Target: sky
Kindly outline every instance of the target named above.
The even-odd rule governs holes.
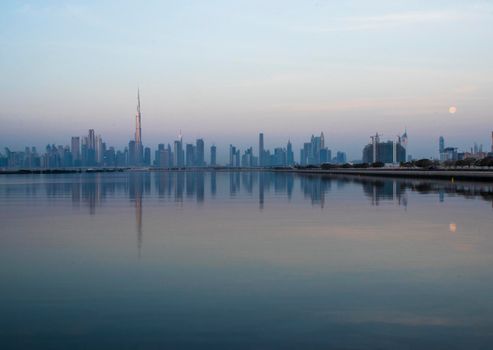
[[[110,145],[123,147],[134,134],[137,87],[141,90],[143,143],[153,148],[159,143],[172,143],[181,130],[186,143],[202,136],[208,145],[215,143],[222,158],[231,142],[243,149],[251,144],[257,150],[258,132],[264,132],[266,147],[271,148],[292,141],[295,151],[313,134],[324,132],[327,146],[334,151],[347,151],[350,159],[361,159],[361,151],[371,135],[379,131],[383,139],[393,139],[407,129],[409,137],[408,153],[416,157],[437,156],[438,137],[443,134],[447,144],[466,151],[476,142],[490,150],[493,124],[493,1],[424,1],[378,0],[372,1],[266,0],[95,1],[1,1],[0,9],[0,148],[22,149],[26,145],[69,144],[71,136],[85,135],[91,127]],[[449,113],[449,106],[457,107],[457,113]]]

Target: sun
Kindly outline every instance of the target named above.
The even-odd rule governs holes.
[[[450,114],[455,114],[457,112],[457,108],[454,106],[450,106],[448,111],[449,111]]]

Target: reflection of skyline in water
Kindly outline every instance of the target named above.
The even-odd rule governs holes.
[[[447,345],[462,341],[456,349],[470,349],[487,337],[485,344],[491,342],[493,274],[490,269],[493,259],[491,208],[493,188],[491,184],[298,174],[285,172],[135,172],[113,174],[82,174],[38,176],[0,176],[0,215],[2,223],[2,309],[4,338],[11,339],[29,328],[33,345],[46,338],[45,347],[74,335],[73,330],[82,327],[88,330],[79,337],[76,346],[94,348],[101,343],[100,328],[112,336],[118,334],[118,344],[110,347],[122,348],[148,336],[169,341],[157,344],[154,348],[197,348],[183,343],[183,338],[217,344],[244,328],[242,339],[253,339],[251,347],[264,341],[266,332],[278,335],[264,349],[299,340],[300,348],[367,348],[368,340],[384,338],[381,348],[397,349],[410,347],[418,349],[454,348]],[[214,348],[236,348],[236,342]],[[386,348],[389,339],[396,340]]]
[[[258,207],[261,211],[272,199],[285,197],[288,201],[298,192],[314,206],[324,208],[325,203],[330,199],[331,192],[343,190],[346,186],[361,187],[363,193],[371,206],[377,206],[383,202],[408,207],[408,192],[424,195],[436,195],[438,202],[443,203],[447,197],[462,197],[468,199],[480,199],[493,203],[493,185],[482,183],[454,183],[442,181],[431,181],[349,176],[326,176],[298,174],[286,172],[227,172],[205,171],[177,171],[175,172],[132,172],[116,174],[87,174],[58,177],[54,175],[41,178],[30,178],[33,182],[15,184],[15,182],[0,185],[0,195],[4,198],[13,198],[17,196],[38,197],[46,196],[55,200],[62,198],[71,198],[73,208],[87,207],[90,215],[95,215],[98,207],[103,206],[106,200],[116,196],[128,197],[135,210],[135,223],[139,255],[142,248],[143,236],[143,209],[146,197],[168,198],[179,205],[186,201],[193,201],[201,205],[208,197],[212,199],[218,196],[234,198],[241,194],[248,194],[249,197],[258,199]]]
[[[469,183],[438,181],[414,180],[337,175],[337,176],[298,174],[286,172],[238,172],[196,171],[177,171],[175,172],[131,172],[115,174],[88,174],[65,176],[53,175],[40,178],[29,178],[32,182],[12,183],[7,181],[0,185],[0,195],[7,199],[21,195],[34,198],[43,196],[54,199],[70,197],[74,207],[86,206],[91,214],[95,214],[98,207],[102,206],[107,198],[126,195],[136,207],[142,206],[142,199],[146,197],[171,198],[176,202],[193,201],[201,203],[207,199],[219,196],[234,198],[237,194],[248,194],[252,197],[257,196],[259,209],[266,204],[266,194],[279,198],[285,197],[289,201],[298,190],[312,205],[323,207],[331,192],[341,190],[348,186],[361,186],[362,192],[369,200],[370,205],[378,205],[383,202],[393,202],[398,205],[408,206],[408,192],[426,195],[436,195],[439,202],[444,202],[447,197],[462,197],[468,199],[481,199],[493,203],[493,184],[473,182]]]

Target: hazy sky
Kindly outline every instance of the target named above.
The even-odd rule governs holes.
[[[0,147],[9,146],[14,149],[29,144],[43,146],[49,143],[68,144],[70,135],[83,135],[92,127],[110,144],[122,147],[133,136],[137,86],[141,88],[144,143],[152,147],[161,142],[172,142],[181,128],[186,142],[202,136],[208,144],[215,142],[224,155],[228,143],[257,146],[257,132],[263,131],[269,148],[291,139],[298,155],[298,147],[313,133],[324,131],[328,148],[348,151],[350,159],[361,158],[361,148],[376,131],[383,133],[384,140],[408,129],[410,153],[417,157],[436,155],[438,135],[445,135],[446,143],[464,149],[476,141],[489,149],[493,118],[493,1],[399,1],[248,0],[194,1],[5,1],[0,2]],[[449,106],[457,106],[457,114],[448,113]]]

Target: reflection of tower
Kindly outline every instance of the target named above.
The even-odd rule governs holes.
[[[259,175],[259,208],[261,211],[264,207],[264,172],[260,172]]]
[[[259,133],[259,150],[258,161],[260,166],[264,166],[265,165],[264,158],[265,160],[264,153],[264,137],[263,133]]]
[[[216,177],[216,173],[217,172],[213,171],[210,173],[211,179],[211,195],[214,196],[216,195],[217,187]]]
[[[230,183],[230,196],[235,196],[238,191],[239,193],[240,187],[240,176],[239,178],[240,173],[238,172],[231,172],[229,173]]]
[[[205,184],[204,186],[205,179],[204,172],[201,171],[196,173],[196,180],[197,196],[196,194],[197,201],[198,203],[202,203],[204,201],[205,193]]]
[[[180,171],[175,173],[176,177],[175,188],[175,201],[178,202],[182,202],[183,200],[183,196],[185,180],[185,173]]]
[[[142,208],[143,186],[143,178],[141,173],[131,173],[129,180],[129,193],[130,199],[134,201],[136,220],[137,241],[138,245],[138,255],[140,259],[143,238],[142,225]]]
[[[291,199],[294,185],[294,177],[292,173],[288,173],[287,176],[287,194],[289,199]]]
[[[247,191],[250,194],[252,194],[253,190],[253,173],[251,172],[246,172],[242,173],[242,180],[243,186]]]
[[[214,145],[212,145],[210,149],[210,166],[214,166],[218,165],[216,163],[216,146]]]
[[[138,251],[139,259],[141,255],[142,243],[143,239],[142,224],[142,192],[140,191],[136,197],[135,200],[136,219],[137,237],[138,247]]]

